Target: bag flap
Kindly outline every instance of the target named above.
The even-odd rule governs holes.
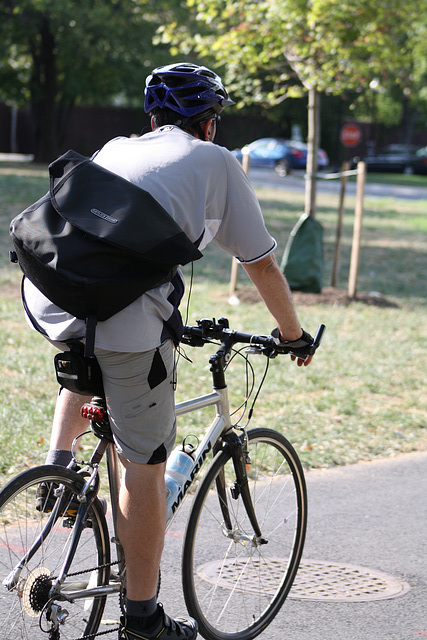
[[[71,224],[86,233],[118,247],[123,248],[154,262],[170,265],[184,264],[200,258],[202,254],[164,208],[146,191],[114,173],[107,170],[74,151],[69,151],[49,165],[51,201],[58,213]]]

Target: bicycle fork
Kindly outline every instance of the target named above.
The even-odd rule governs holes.
[[[226,486],[224,469],[221,470],[216,479],[216,485],[221,509],[224,520],[223,529],[224,535],[235,542],[244,545],[249,544],[255,547],[267,544],[268,540],[263,537],[259,524],[257,520],[249,487],[247,472],[247,466],[250,462],[249,453],[247,447],[247,437],[245,431],[243,436],[238,436],[235,432],[231,432],[224,436],[230,448],[236,479],[230,491],[232,499],[236,500],[241,496],[243,504],[254,534],[252,536],[247,533],[240,527],[233,527],[230,515],[230,510],[229,501],[226,491]]]

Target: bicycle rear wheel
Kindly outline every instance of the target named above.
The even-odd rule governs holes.
[[[54,599],[53,604],[60,606],[64,619],[59,627],[57,635],[51,635],[52,625],[48,618],[55,614],[55,607],[51,609],[49,592],[53,581],[57,576],[69,548],[73,532],[72,520],[63,515],[58,518],[32,557],[25,561],[24,557],[41,535],[50,519],[57,500],[50,490],[48,506],[40,511],[36,509],[36,493],[42,483],[64,485],[65,492],[60,511],[66,513],[68,505],[83,487],[84,479],[73,471],[53,465],[32,468],[20,474],[9,482],[0,492],[0,626],[3,640],[45,640],[49,638],[71,640],[92,635],[98,629],[105,603],[105,597],[76,599],[72,602],[66,599],[68,593],[108,583],[110,555],[109,537],[103,510],[97,498],[90,509],[88,521],[82,531],[79,544],[67,578],[61,590],[66,598]],[[21,563],[22,567],[14,578],[12,573]]]
[[[286,599],[295,577],[303,549],[307,520],[307,504],[305,480],[300,462],[293,447],[281,434],[267,428],[256,428],[248,431],[248,445],[250,461],[247,465],[248,482],[254,508],[264,542],[256,541],[241,497],[235,491],[235,474],[229,447],[217,453],[201,483],[193,503],[185,533],[182,564],[184,596],[189,613],[198,621],[200,634],[207,640],[241,640],[254,637],[263,631],[276,615]],[[226,531],[221,503],[226,504],[233,530]]]

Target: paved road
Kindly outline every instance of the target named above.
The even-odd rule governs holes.
[[[252,184],[256,187],[265,187],[292,190],[302,192],[305,188],[304,171],[296,171],[284,178],[280,177],[273,169],[257,169],[251,168],[249,174]],[[374,197],[394,197],[406,199],[418,199],[427,200],[427,176],[426,179],[426,187],[420,187],[398,186],[378,184],[365,184],[365,194]],[[330,180],[318,179],[318,192],[338,194],[340,187],[339,180]],[[0,153],[0,164],[2,161],[17,162],[28,162],[32,160],[32,156],[19,154],[8,154]],[[356,191],[356,184],[353,182],[348,182],[346,192],[349,195],[354,195]]]
[[[304,172],[295,172],[283,178],[277,175],[274,170],[264,169],[250,169],[249,176],[254,187],[263,187],[283,189],[300,192],[305,190]],[[365,186],[365,195],[372,197],[393,197],[405,199],[420,200],[427,200],[427,176],[426,178],[426,187],[414,187],[384,184],[375,184],[367,183]],[[318,179],[318,193],[326,193],[339,194],[340,186],[339,180],[330,180]],[[347,182],[346,194],[353,195],[356,193],[356,182]]]
[[[288,599],[276,619],[260,637],[260,640],[413,640],[427,636],[427,452],[403,455],[392,459],[306,473],[309,496],[309,526],[302,565],[315,561],[368,568],[368,573],[384,572],[395,580],[395,584],[410,588],[405,594],[387,599],[345,602],[305,599]],[[179,557],[184,523],[177,521],[171,534],[167,535],[161,597],[167,608],[174,615],[185,610],[181,594]],[[368,596],[375,592],[375,588],[367,588]],[[319,582],[319,578],[313,574],[313,582]]]

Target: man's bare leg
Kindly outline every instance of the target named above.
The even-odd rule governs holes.
[[[73,440],[81,433],[88,429],[88,421],[81,416],[81,408],[84,403],[91,401],[91,396],[85,396],[73,393],[66,389],[62,388],[58,396],[55,409],[50,442],[50,450],[48,454],[47,462],[67,465],[71,458],[71,452],[67,460],[66,452],[70,452]]]
[[[122,458],[123,472],[119,503],[118,526],[118,535],[124,550],[127,563],[127,598],[135,600],[148,600],[156,594],[161,555],[163,550],[166,519],[166,494],[164,476],[166,463],[151,465],[134,463]],[[58,397],[54,416],[50,446],[51,451],[70,451],[74,438],[87,429],[88,421],[80,415],[81,406],[92,398],[73,393],[63,388]]]
[[[62,388],[58,396],[55,409],[50,444],[50,449],[65,449],[70,450],[73,440],[81,433],[87,430],[89,421],[81,416],[81,408],[85,402],[89,402],[92,396],[85,396],[70,392],[66,389]]]
[[[156,595],[160,563],[163,549],[166,521],[166,494],[164,476],[166,463],[153,465],[133,463],[125,459],[121,459],[124,470],[120,492],[118,522],[118,537],[123,547],[126,560],[127,588],[127,598],[136,601],[147,601]]]

